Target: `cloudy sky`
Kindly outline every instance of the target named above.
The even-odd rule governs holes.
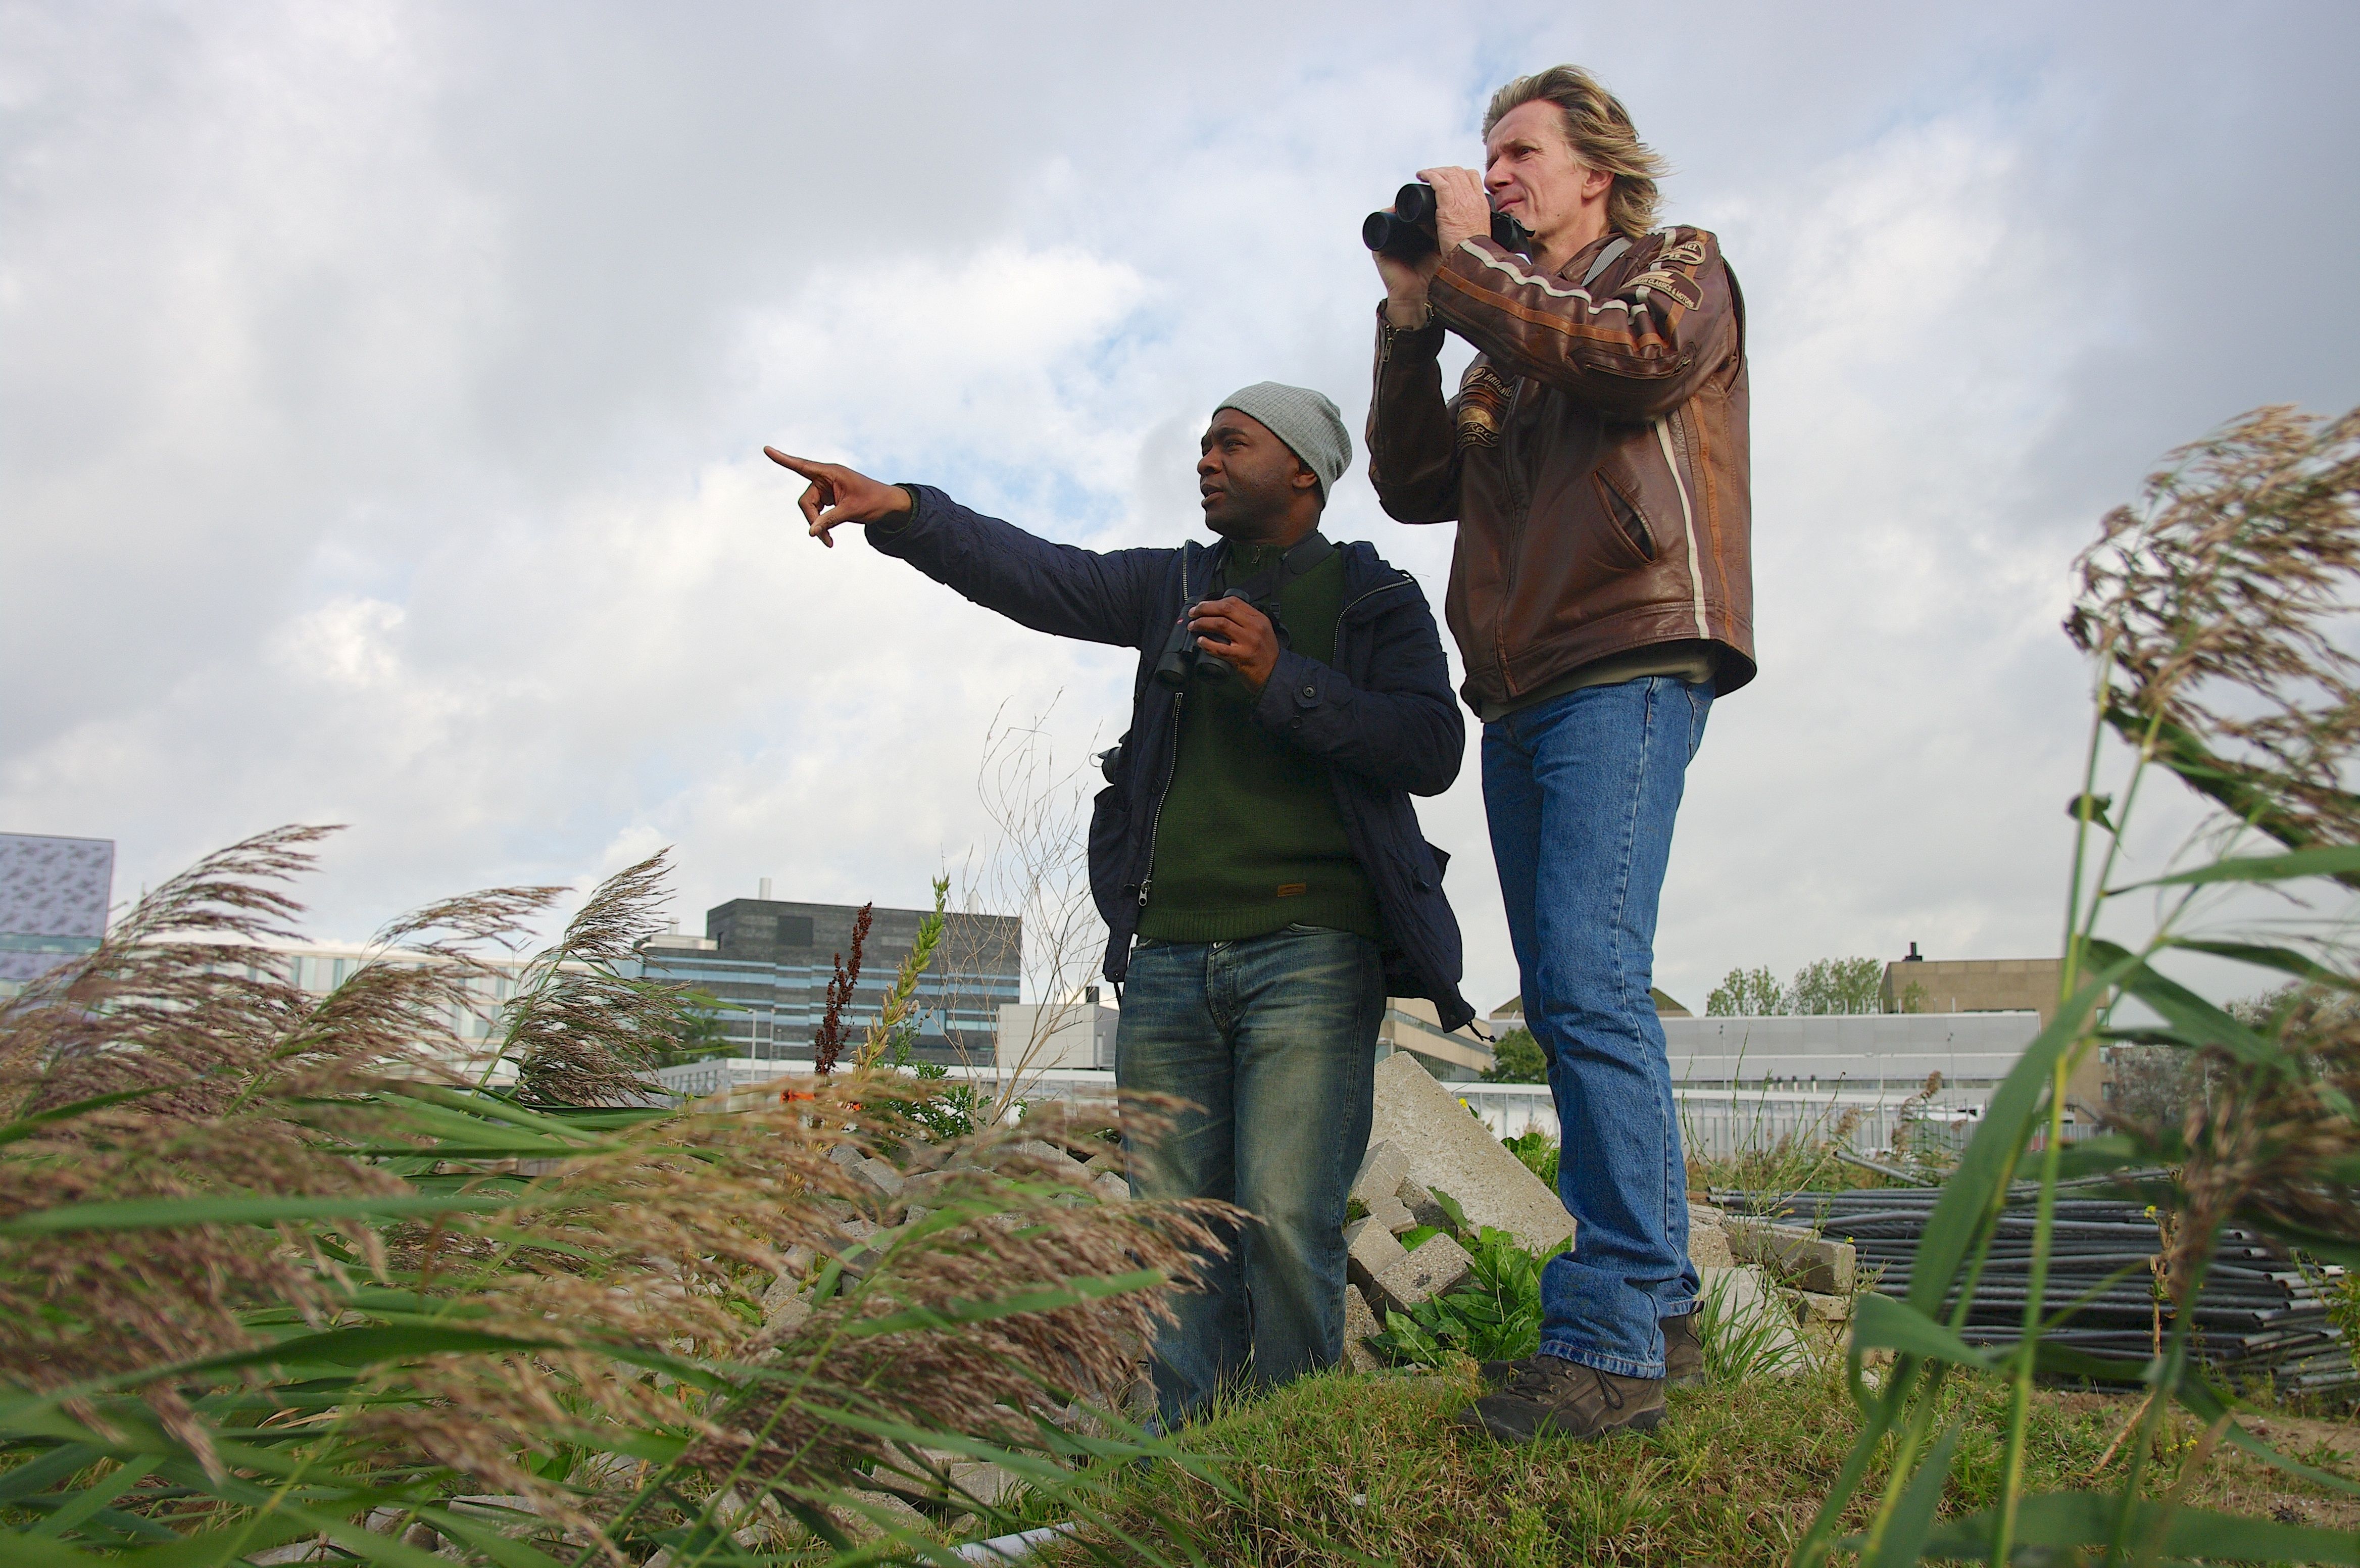
[[[115,838],[124,896],[214,846],[283,820],[349,822],[310,893],[322,935],[356,936],[425,898],[498,882],[580,882],[676,845],[683,927],[769,875],[781,896],[911,905],[936,869],[991,847],[974,778],[995,713],[1043,726],[1061,767],[1121,729],[1131,656],[1024,634],[859,544],[826,553],[802,537],[766,442],[929,482],[1052,537],[1098,546],[1178,541],[1195,527],[1194,438],[1221,394],[1264,377],[1318,385],[1362,419],[1375,287],[1357,220],[1418,166],[1474,159],[1480,104],[1503,77],[1569,59],[1599,70],[1674,165],[1666,215],[1719,231],[1751,306],[1760,680],[1717,709],[1691,778],[1665,902],[1658,981],[1692,1007],[1728,968],[1847,954],[1999,957],[2053,953],[2085,707],[2082,674],[2058,631],[2070,558],[2163,450],[2254,404],[2360,402],[2351,258],[2360,247],[2358,12],[2347,5],[1874,6],[774,5],[76,4],[0,6],[0,830]],[[1514,991],[1471,755],[1458,787],[1423,808],[1470,938],[1469,995],[1486,1007]],[[1357,473],[1338,488],[1329,532],[1371,539],[1441,598],[1449,533],[1390,523]]]

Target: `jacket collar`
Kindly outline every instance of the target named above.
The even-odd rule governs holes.
[[[1369,542],[1336,541],[1336,548],[1342,557],[1345,576],[1344,601],[1347,614],[1366,594],[1407,579],[1407,574],[1385,562]],[[1211,582],[1213,546],[1191,539],[1180,548],[1184,592],[1202,592]]]

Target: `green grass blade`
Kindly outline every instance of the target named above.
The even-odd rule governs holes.
[[[2161,1549],[2177,1556],[2220,1560],[2360,1565],[2360,1532],[2278,1522],[2140,1499],[2133,1504],[2134,1530],[2148,1538],[2162,1525]],[[2038,1494],[2021,1499],[2016,1536],[2020,1544],[2060,1549],[2103,1546],[2110,1540],[2122,1499],[2105,1492]],[[1927,1555],[1977,1559],[1986,1553],[1997,1510],[1984,1509],[1953,1521],[1928,1543]]]
[[[2323,988],[2348,992],[2360,991],[2360,981],[2322,965],[2300,952],[2282,948],[2246,943],[2218,941],[2178,937],[2166,941],[2164,946],[2224,958],[2256,967],[2272,969]]]
[[[145,1098],[184,1086],[179,1083],[167,1083],[99,1095],[25,1116],[0,1126],[0,1145],[6,1145],[35,1135],[49,1126],[100,1109]]]
[[[2278,882],[2316,876],[2341,878],[2360,874],[2360,845],[2329,845],[2306,848],[2275,855],[2225,857],[2192,870],[2106,890],[2109,896],[2149,887],[2230,883]]]
[[[987,1299],[956,1303],[942,1309],[914,1308],[880,1317],[858,1320],[843,1324],[838,1331],[847,1337],[865,1337],[922,1330],[939,1330],[1026,1313],[1047,1312],[1113,1296],[1157,1287],[1166,1282],[1164,1275],[1155,1270],[1141,1270],[1117,1276],[1070,1278],[1064,1286]]]
[[[1908,1484],[1873,1552],[1863,1558],[1862,1568],[1907,1568],[1918,1562],[1933,1528],[1935,1513],[1942,1495],[1962,1427],[1962,1419],[1946,1429]]]
[[[100,1483],[83,1489],[71,1501],[31,1528],[29,1534],[49,1537],[60,1536],[113,1504],[115,1500],[155,1468],[156,1457],[149,1455],[123,1465]]]
[[[1983,1354],[1968,1345],[1955,1332],[1907,1304],[1887,1296],[1873,1293],[1861,1296],[1855,1303],[1852,1332],[1854,1348],[1887,1348],[1923,1358],[1944,1361],[1983,1371],[1992,1371],[1994,1364]]]
[[[0,1553],[9,1564],[28,1568],[113,1568],[120,1560],[113,1556],[98,1556],[57,1541],[34,1536],[19,1531],[0,1534]]]
[[[463,1195],[439,1196],[359,1196],[337,1198],[241,1195],[107,1201],[71,1205],[25,1213],[0,1224],[0,1236],[28,1236],[82,1231],[133,1230],[211,1224],[271,1224],[324,1219],[386,1218],[454,1212],[491,1212],[515,1205],[517,1199]]]
[[[2278,1044],[2247,1027],[2222,1009],[2140,961],[2125,976],[2124,988],[2163,1017],[2172,1037],[2188,1046],[2214,1046],[2250,1064],[2264,1064],[2287,1054]],[[2123,951],[2110,944],[2093,940],[2091,948]]]
[[[1955,1171],[1944,1184],[1922,1237],[1913,1268],[1908,1304],[1922,1315],[1932,1319],[1957,1283],[1957,1273],[1989,1214],[1995,1212],[2059,1058],[2080,1038],[2086,1020],[2105,994],[2142,964],[2137,958],[2114,948],[2100,970],[2061,1006],[2055,1019],[2029,1044],[1993,1097]]]

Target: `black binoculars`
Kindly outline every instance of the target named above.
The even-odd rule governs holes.
[[[1373,212],[1364,220],[1362,236],[1369,250],[1403,258],[1415,258],[1437,249],[1436,195],[1433,187],[1420,181],[1401,186],[1391,212]],[[1530,241],[1529,232],[1512,216],[1494,211],[1491,214],[1491,237],[1505,248],[1522,251]]]
[[[1153,670],[1154,679],[1170,689],[1184,689],[1194,676],[1202,675],[1217,679],[1227,675],[1233,667],[1225,661],[1204,650],[1200,639],[1193,632],[1189,624],[1193,605],[1176,621]],[[1212,596],[1240,598],[1269,618],[1281,648],[1288,647],[1291,641],[1278,608],[1274,592],[1265,603],[1251,593],[1232,590]]]
[[[1185,688],[1198,673],[1217,678],[1229,667],[1216,656],[1202,650],[1199,640],[1189,627],[1189,612],[1185,612],[1175,626],[1153,669],[1153,677],[1164,686],[1176,690]]]

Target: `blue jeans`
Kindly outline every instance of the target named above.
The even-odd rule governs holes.
[[[1341,1359],[1347,1255],[1341,1234],[1349,1185],[1364,1155],[1371,1126],[1375,1042],[1384,1003],[1378,948],[1354,933],[1294,925],[1273,935],[1232,942],[1177,943],[1141,940],[1131,958],[1117,1029],[1117,1075],[1120,1092],[1164,1094],[1189,1103],[1153,1144],[1126,1143],[1131,1190],[1139,1198],[1212,1198],[1235,1203],[1254,1216],[1224,1256],[1207,1259],[1207,1288],[1175,1296],[1176,1322],[1158,1333],[1153,1371],[1160,1416],[1167,1426],[1190,1419],[1225,1385],[1271,1387]]]
[[[1686,768],[1701,740],[1713,689],[1659,675],[1568,693],[1485,726],[1482,782],[1491,843],[1522,981],[1524,1018],[1545,1057],[1561,1129],[1559,1195],[1576,1222],[1575,1245],[1543,1271],[1541,1351],[1624,1376],[1664,1376],[1663,1320],[1694,1311],[1699,1280],[1687,1256],[1686,1167],[1663,1034],[1651,997],[1653,947],[1661,890]]]

